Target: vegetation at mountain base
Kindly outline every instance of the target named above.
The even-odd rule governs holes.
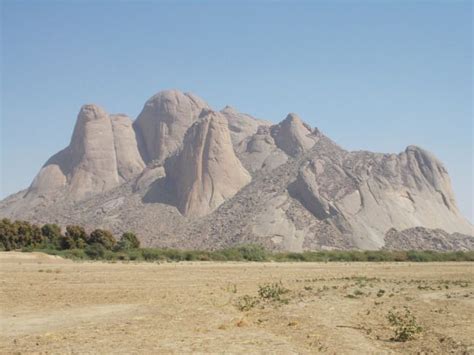
[[[251,261],[260,262],[265,261],[288,262],[411,262],[474,261],[474,251],[439,252],[433,251],[399,251],[377,250],[371,251],[345,250],[290,252],[270,252],[261,246],[254,244],[242,245],[213,251],[149,248],[141,248],[139,240],[133,232],[124,232],[118,240],[109,230],[97,229],[88,234],[83,227],[75,225],[68,225],[64,233],[59,225],[53,224],[46,224],[42,226],[19,220],[13,221],[5,218],[0,221],[0,249],[7,251],[13,250],[32,251],[38,251],[73,259],[82,260],[99,260],[146,261],[150,262],[163,261]]]
[[[7,251],[20,249],[24,251],[43,251],[50,254],[59,255],[75,259],[114,259],[109,256],[140,248],[140,243],[136,235],[130,232],[124,233],[118,241],[110,231],[100,229],[96,229],[88,234],[83,227],[76,225],[70,225],[66,226],[65,234],[62,232],[61,227],[55,224],[46,224],[41,227],[26,221],[17,220],[12,222],[11,220],[5,218],[0,221],[0,248]]]

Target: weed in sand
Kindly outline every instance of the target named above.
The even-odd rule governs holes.
[[[245,312],[250,310],[259,304],[259,299],[256,297],[248,295],[244,295],[244,296],[238,298],[235,305],[239,311]]]
[[[277,301],[285,303],[286,300],[282,298],[282,294],[283,295],[289,292],[290,290],[284,287],[281,282],[276,283],[272,283],[261,285],[259,287],[258,293],[261,299],[272,301]]]
[[[400,342],[404,342],[413,339],[416,335],[422,331],[422,327],[417,323],[416,318],[406,306],[405,306],[403,311],[392,310],[388,312],[387,318],[394,331],[394,335],[391,340]]]

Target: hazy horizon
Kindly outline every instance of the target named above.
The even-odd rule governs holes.
[[[28,2],[2,1],[2,29],[1,80],[1,198],[27,187],[46,160],[69,143],[79,107],[87,103],[97,103],[110,113],[125,113],[135,119],[147,99],[159,91],[172,88],[195,93],[219,111],[227,104],[258,118],[279,122],[290,112],[294,112],[347,150],[368,150],[387,153],[399,153],[409,145],[420,146],[434,153],[448,169],[459,206],[464,215],[473,222],[472,70],[472,5],[469,1],[408,3],[404,1],[382,3],[366,2],[319,2],[315,3],[265,2],[201,3],[139,2]]]

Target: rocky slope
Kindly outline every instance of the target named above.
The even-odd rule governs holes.
[[[446,169],[433,155],[418,147],[411,146],[399,154],[387,154],[346,151],[316,129],[312,129],[295,114],[289,114],[281,123],[273,125],[228,107],[219,112],[211,110],[205,101],[194,95],[172,90],[157,94],[149,99],[135,122],[123,115],[109,115],[96,105],[86,105],[81,109],[69,146],[49,159],[28,189],[11,196],[0,202],[0,216],[41,222],[78,223],[90,228],[108,228],[117,233],[134,229],[146,245],[191,248],[215,248],[250,242],[281,250],[346,249],[412,248],[423,249],[473,249],[473,227],[458,211]]]

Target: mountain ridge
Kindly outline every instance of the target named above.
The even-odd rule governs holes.
[[[422,148],[410,146],[398,154],[388,154],[345,150],[293,113],[277,124],[255,118],[228,106],[220,111],[213,111],[205,101],[196,95],[168,89],[151,97],[135,121],[124,115],[110,115],[98,106],[86,105],[80,110],[70,145],[49,159],[28,189],[8,197],[0,202],[0,217],[25,219],[37,222],[54,222],[64,225],[74,223],[97,228],[107,228],[119,232],[130,229],[135,231],[146,245],[170,247],[211,249],[243,243],[259,243],[271,249],[296,251],[323,249],[369,249],[394,248],[396,242],[417,247],[456,249],[474,249],[473,227],[458,210],[447,171],[438,159]],[[414,236],[417,242],[410,242],[410,235]]]

